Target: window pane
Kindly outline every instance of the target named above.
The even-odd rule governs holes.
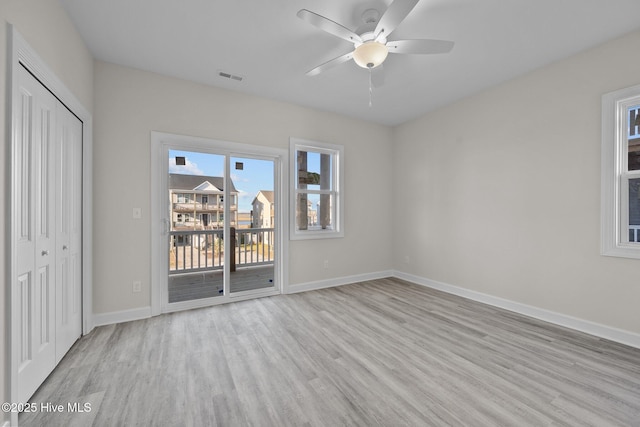
[[[296,151],[297,163],[297,188],[317,190],[328,190],[333,189],[333,155],[309,151]]]
[[[297,201],[296,218],[297,230],[334,230],[335,204],[335,196],[332,194],[323,195],[315,194],[299,193]],[[306,209],[302,208],[306,205]]]
[[[640,242],[640,178],[629,179],[629,242]]]
[[[629,109],[628,114],[629,118],[628,146],[628,171],[636,170],[640,170],[640,106],[634,106]]]

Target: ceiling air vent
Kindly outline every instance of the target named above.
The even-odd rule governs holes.
[[[222,71],[218,71],[218,75],[222,77],[237,81],[241,81],[244,79],[242,78],[244,77],[235,75]]]

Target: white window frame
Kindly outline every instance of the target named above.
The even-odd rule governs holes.
[[[297,138],[290,138],[290,175],[291,179],[290,186],[290,231],[289,235],[291,240],[299,240],[333,238],[339,238],[344,237],[344,147],[340,145],[308,140]],[[296,152],[299,150],[324,154],[330,154],[332,157],[332,181],[333,187],[329,190],[329,194],[332,195],[335,201],[335,213],[332,219],[333,225],[332,229],[318,229],[298,230],[296,222],[297,196],[300,191],[296,182],[298,174],[297,159]],[[307,190],[308,194],[321,193],[317,190]]]
[[[640,84],[603,95],[602,100],[602,135],[601,158],[601,255],[640,259],[640,243],[629,242],[628,209],[628,179],[640,178],[640,171],[628,171],[627,165],[628,159],[628,112],[629,108],[640,104]]]

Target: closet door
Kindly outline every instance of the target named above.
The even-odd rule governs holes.
[[[57,111],[56,142],[56,287],[56,363],[58,363],[81,334],[81,237],[82,151],[82,123],[65,106],[59,103]]]
[[[82,180],[82,123],[23,67],[19,69],[19,110],[12,145],[12,251],[15,250],[15,267],[12,271],[12,333],[17,336],[17,344],[12,350],[12,356],[18,360],[17,384],[18,394],[16,402],[26,402],[45,379],[81,334],[81,288],[82,254],[81,239],[82,213],[81,208]]]
[[[54,172],[55,158],[55,115],[57,100],[25,70],[20,71],[20,121],[13,142],[13,172],[14,212],[12,226],[16,244],[16,266],[13,279],[12,304],[14,327],[19,337],[18,349],[13,348],[13,356],[18,359],[18,402],[25,402],[48,375],[55,365],[55,282],[56,278],[55,263],[55,176]]]

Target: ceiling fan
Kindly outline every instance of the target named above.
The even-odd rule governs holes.
[[[314,76],[328,69],[353,59],[358,66],[371,70],[382,65],[389,53],[404,54],[432,54],[447,53],[451,51],[454,45],[452,41],[424,39],[391,41],[387,39],[396,28],[414,8],[419,0],[394,0],[382,15],[375,9],[367,9],[362,16],[364,23],[361,27],[353,31],[323,16],[306,9],[299,10],[296,16],[329,33],[354,44],[354,50],[324,63],[307,72],[308,76]]]

